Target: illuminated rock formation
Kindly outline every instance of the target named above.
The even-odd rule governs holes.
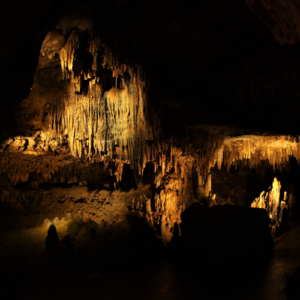
[[[129,163],[134,171],[136,180],[139,185],[146,162],[144,158],[145,146],[145,141],[153,138],[153,134],[149,125],[149,119],[147,112],[146,96],[144,92],[145,84],[141,68],[127,67],[125,64],[121,64],[118,60],[106,46],[101,44],[98,36],[90,27],[83,31],[78,29],[72,31],[65,45],[57,52],[60,58],[62,70],[62,78],[68,81],[68,97],[53,110],[49,122],[49,132],[53,132],[56,138],[62,140],[63,136],[67,136],[71,153],[76,157],[89,156],[106,153],[111,159],[118,158],[125,162]],[[111,76],[110,80],[115,77],[115,86],[105,90],[107,76]],[[108,75],[104,74],[107,69]],[[50,39],[46,38],[45,43]]]
[[[238,165],[247,166],[254,169],[263,160],[268,160],[275,170],[276,169],[282,170],[284,168],[288,168],[290,156],[294,156],[299,162],[300,154],[300,149],[298,140],[296,137],[286,136],[256,136],[253,135],[249,136],[244,136],[232,138],[226,138],[224,141],[224,148],[223,153],[224,159],[224,163],[228,168],[233,164],[237,169]]]
[[[280,201],[280,194],[281,184],[275,177],[272,186],[272,190],[266,193],[263,191],[260,195],[260,197],[256,198],[250,207],[257,208],[261,208],[267,210],[268,213],[271,220],[272,236],[276,238],[276,232],[282,223],[283,219],[284,210],[288,209],[287,198],[287,192],[284,192],[284,199]]]

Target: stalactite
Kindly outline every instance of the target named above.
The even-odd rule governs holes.
[[[118,57],[114,56],[110,48],[100,44],[99,36],[93,30],[88,30],[88,52],[92,54],[93,58],[92,64],[86,70],[77,68],[83,65],[78,54],[82,33],[75,29],[69,37],[64,47],[59,52],[61,63],[63,78],[69,80],[69,96],[63,108],[54,110],[50,124],[51,129],[55,130],[57,136],[68,134],[70,149],[73,155],[81,157],[86,152],[91,159],[92,153],[99,154],[105,152],[112,160],[116,155],[116,147],[121,148],[117,156],[130,163],[138,185],[140,183],[147,160],[145,158],[146,142],[153,134],[150,129],[149,123],[145,116],[144,108],[147,108],[146,97],[144,92],[145,84],[144,76],[141,68],[133,69],[119,62]],[[101,84],[97,84],[97,72],[99,68],[112,69],[112,76],[116,78],[124,75],[124,72],[128,72],[131,79],[130,86],[123,85],[123,89],[114,87],[107,91],[103,90]],[[81,93],[83,81],[88,81],[88,92]],[[98,65],[98,57],[102,50],[102,64]]]
[[[228,168],[232,165],[234,165],[236,161],[240,161],[244,160],[251,168],[256,168],[258,164],[260,164],[262,160],[268,160],[274,169],[279,169],[281,172],[283,168],[288,169],[290,156],[294,156],[299,162],[300,156],[300,147],[298,142],[289,136],[268,136],[264,137],[254,136],[242,136],[235,138],[226,138],[224,141],[224,164]]]
[[[73,71],[73,64],[75,56],[75,53],[79,46],[79,33],[77,29],[74,29],[68,39],[64,47],[61,48],[60,53],[60,58],[61,62],[62,72],[63,79],[69,79],[70,75],[70,73],[68,73]]]

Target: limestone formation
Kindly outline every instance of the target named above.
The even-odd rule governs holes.
[[[263,191],[259,197],[255,199],[251,206],[253,208],[259,208],[267,210],[268,213],[271,220],[272,236],[276,238],[277,229],[281,226],[283,221],[284,211],[288,209],[287,198],[287,192],[284,192],[284,196],[283,200],[280,200],[280,196],[281,184],[275,177],[272,186],[272,190],[266,193]]]
[[[248,166],[251,168],[255,168],[263,160],[267,160],[273,166],[274,170],[277,169],[281,170],[284,168],[288,169],[290,157],[294,156],[299,162],[300,156],[300,145],[297,137],[287,136],[258,136],[250,135],[252,136],[229,137],[224,140],[224,151],[223,149],[224,164],[229,168],[232,164],[236,167],[239,165],[244,166]]]

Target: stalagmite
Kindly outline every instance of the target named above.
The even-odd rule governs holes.
[[[273,237],[276,237],[276,233],[278,228],[282,225],[283,217],[284,210],[288,209],[288,206],[286,202],[287,198],[287,194],[285,191],[284,195],[284,199],[280,201],[280,195],[281,185],[277,178],[274,178],[272,189],[269,193],[262,192],[259,198],[256,198],[252,204],[251,203],[251,207],[255,208],[259,208],[266,209],[268,213],[271,220],[271,224],[272,232]]]

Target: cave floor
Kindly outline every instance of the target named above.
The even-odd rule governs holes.
[[[65,260],[58,251],[46,254],[44,248],[44,241],[50,221],[46,221],[42,226],[22,231],[12,230],[1,232],[0,245],[1,281],[6,294],[6,299],[156,299],[244,299],[279,300],[287,299],[284,290],[286,279],[286,274],[290,273],[298,267],[300,260],[300,226],[293,229],[283,238],[275,248],[274,258],[268,263],[249,266],[248,262],[239,261],[234,264],[202,263],[189,266],[177,264],[183,259],[179,257],[172,261],[166,258],[165,253],[161,245],[129,235],[127,224],[119,225],[115,228],[109,228],[95,239],[91,239],[83,229],[73,242],[75,251],[71,260]],[[67,231],[68,221],[56,219],[55,223],[60,241]]]

